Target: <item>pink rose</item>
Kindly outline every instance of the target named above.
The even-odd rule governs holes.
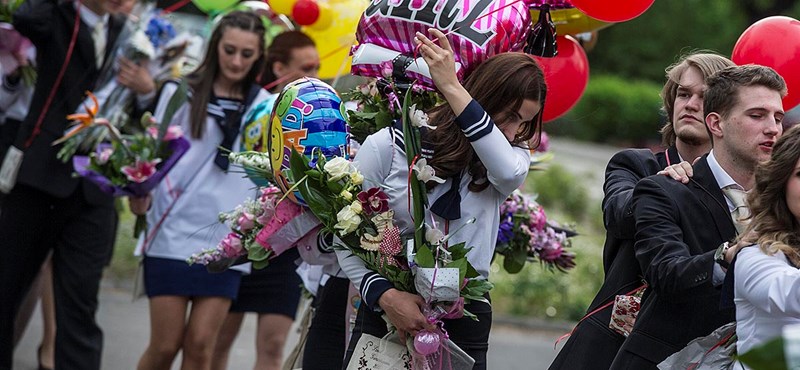
[[[238,222],[239,228],[242,232],[246,232],[252,229],[255,225],[254,223],[255,217],[254,215],[246,212],[243,212],[241,216],[239,217]]]
[[[243,250],[243,246],[240,238],[237,234],[233,233],[229,233],[220,243],[223,251],[226,256],[231,257],[239,256]]]
[[[145,181],[155,174],[156,170],[156,165],[161,162],[161,159],[155,159],[151,161],[143,161],[137,160],[133,166],[123,166],[120,171],[127,176],[128,180],[137,183],[141,183]]]

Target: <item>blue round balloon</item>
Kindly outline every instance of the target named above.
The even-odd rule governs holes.
[[[305,77],[291,83],[285,87],[275,103],[270,122],[268,146],[273,171],[278,187],[287,192],[291,185],[288,180],[289,160],[293,148],[309,158],[321,154],[327,158],[338,157],[349,158],[349,145],[350,135],[345,113],[344,103],[332,87],[318,79]],[[299,192],[287,196],[299,204],[305,204]]]

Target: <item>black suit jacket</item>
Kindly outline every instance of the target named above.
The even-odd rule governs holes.
[[[633,214],[632,199],[634,187],[641,179],[655,174],[669,165],[679,163],[680,158],[675,148],[671,147],[667,150],[654,153],[647,149],[626,149],[615,154],[608,163],[605,173],[603,208],[604,222],[607,230],[603,257],[605,276],[603,284],[587,310],[587,314],[614,300],[615,295],[628,293],[642,284],[642,275],[633,250],[635,225]],[[609,328],[612,305],[590,315],[578,324],[549,369],[608,369],[625,338]]]
[[[623,345],[614,364],[621,363],[634,354],[656,365],[673,353],[683,348],[692,339],[707,335],[719,327],[734,320],[734,309],[720,309],[720,288],[713,286],[714,252],[718,245],[735,237],[736,233],[725,199],[709,167],[706,154],[694,167],[694,176],[688,184],[683,184],[662,176],[651,176],[639,182],[635,188],[633,198],[634,216],[636,220],[636,242],[634,246],[637,259],[649,285],[633,331]]]
[[[41,131],[28,148],[24,150],[24,158],[19,171],[17,182],[37,189],[55,197],[64,198],[82,188],[87,201],[96,205],[110,203],[113,199],[86,180],[73,177],[72,162],[64,163],[55,157],[61,146],[51,146],[52,142],[62,136],[69,123],[66,116],[75,112],[85,97],[85,91],[93,89],[99,73],[95,60],[94,44],[89,26],[80,21],[76,44],[62,81],[41,124]],[[30,0],[23,3],[14,15],[14,26],[23,35],[29,38],[37,48],[37,64],[38,76],[28,116],[24,120],[16,141],[17,147],[22,148],[33,131],[39,115],[65,61],[77,15],[73,1],[58,2],[57,0]],[[124,18],[111,16],[109,20],[105,64],[111,63],[111,50],[124,24]]]

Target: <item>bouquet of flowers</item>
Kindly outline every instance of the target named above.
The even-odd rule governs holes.
[[[134,22],[126,25],[118,39],[122,42],[114,55],[122,56],[137,64],[147,64],[149,74],[157,84],[171,77],[176,77],[175,68],[179,64],[180,58],[188,45],[188,39],[184,37],[176,37],[176,32],[172,25],[149,5],[141,18],[131,17]],[[141,131],[146,127],[137,127],[129,124],[134,95],[132,90],[118,83],[116,77],[118,67],[103,69],[94,99],[102,102],[100,110],[92,113],[106,119],[116,128],[128,133]],[[57,156],[65,161],[79,151],[88,151],[106,138],[108,131],[98,127],[91,127],[82,131],[73,138],[67,139]],[[83,106],[89,106],[90,102],[88,97]],[[90,113],[86,109],[80,113]],[[116,65],[116,63],[106,65]]]
[[[288,226],[288,230],[299,226],[304,234],[311,228],[316,227],[316,223],[308,219],[311,215],[304,213],[299,205],[289,201],[282,201],[282,192],[276,186],[260,187],[261,194],[257,200],[247,200],[232,211],[220,213],[219,218],[220,222],[230,227],[231,231],[216,247],[196,253],[186,260],[190,264],[197,263],[208,266],[211,271],[222,271],[234,263],[241,257],[253,262],[253,267],[259,269],[268,266],[270,258],[280,254],[293,245],[297,237],[288,237],[276,234]]]
[[[427,126],[427,116],[412,103],[415,88],[409,86],[399,112],[402,120],[409,170],[409,180],[414,226],[413,235],[402,235],[394,220],[394,211],[388,208],[388,196],[379,188],[363,189],[363,175],[348,161],[342,158],[325,159],[320,153],[311,160],[294,151],[290,159],[290,182],[302,195],[311,210],[321,221],[324,229],[334,233],[353,254],[363,260],[366,266],[391,282],[397,289],[422,295],[428,305],[422,311],[433,323],[445,318],[458,318],[465,315],[477,319],[463,308],[471,300],[486,301],[484,295],[493,285],[482,277],[465,257],[470,248],[463,243],[448,245],[447,241],[452,234],[447,236],[434,225],[424,223],[428,201],[424,183],[428,181],[443,182],[420,155],[421,147],[419,127]],[[433,332],[422,331],[408,345],[417,363],[427,363],[446,350],[447,337],[440,328]]]
[[[402,118],[402,105],[397,91],[398,85],[404,85],[392,78],[392,66],[390,61],[383,62],[384,78],[374,79],[367,83],[360,85],[345,95],[346,98],[357,103],[358,110],[348,110],[348,119],[353,137],[357,142],[362,143],[366,137],[385,127],[391,126],[393,122]],[[438,92],[428,90],[419,85],[413,84],[410,89],[415,107],[421,111],[426,111],[439,103],[440,99]]]
[[[577,234],[569,230],[562,228],[555,222],[547,219],[543,207],[534,200],[518,191],[514,191],[500,207],[501,222],[499,226],[496,248],[496,252],[504,256],[503,266],[506,271],[513,274],[519,272],[527,262],[538,260],[548,268],[554,268],[563,272],[575,267],[575,254],[564,250],[572,245],[569,238]]]
[[[93,93],[87,93],[96,103],[91,107],[87,107],[88,113],[72,114],[66,118],[76,123],[63,137],[55,141],[54,145],[73,138],[87,128],[107,129],[112,142],[99,144],[88,156],[74,156],[72,162],[77,175],[84,177],[96,184],[102,190],[114,196],[132,196],[139,197],[146,196],[161,180],[189,148],[189,142],[185,139],[179,126],[158,125],[149,113],[143,114],[142,124],[146,131],[133,134],[122,134],[106,119],[94,116],[99,108]],[[134,235],[136,236],[147,226],[144,217],[140,215],[137,219]]]

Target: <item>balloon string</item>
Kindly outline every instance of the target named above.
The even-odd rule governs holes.
[[[168,7],[163,10],[162,9],[161,15],[166,15],[180,9],[181,8],[187,5],[192,1],[190,0],[182,0],[176,3],[175,3]]]

